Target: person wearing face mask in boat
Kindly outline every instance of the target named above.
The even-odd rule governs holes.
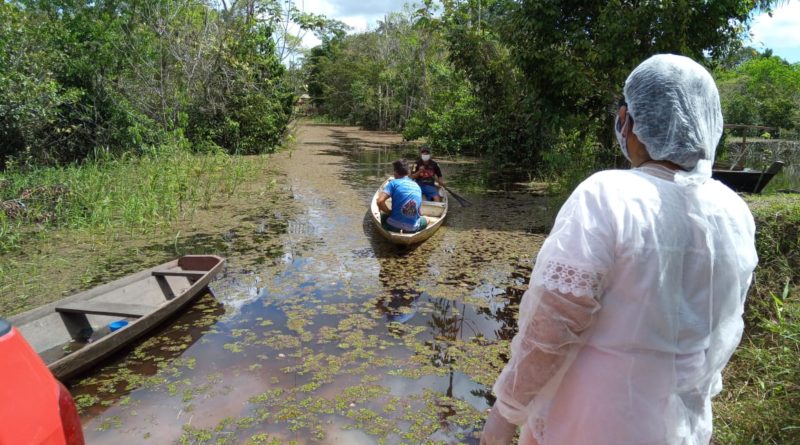
[[[444,182],[442,172],[437,162],[431,158],[431,152],[429,146],[423,145],[420,150],[420,157],[417,161],[414,170],[410,175],[411,178],[416,180],[422,190],[423,198],[432,201],[441,202],[442,198],[438,188],[445,186]]]
[[[710,177],[715,151],[724,126],[717,87],[708,71],[688,57],[658,54],[641,63],[626,79],[614,129],[621,148],[633,169],[599,171],[581,183],[559,210],[553,228],[537,254],[528,289],[519,304],[518,332],[511,344],[511,356],[492,389],[497,398],[481,435],[481,445],[509,445],[520,425],[520,445],[708,445],[712,435],[712,398],[722,390],[722,371],[742,338],[744,301],[758,260],[754,242],[755,225],[747,204],[726,186]]]

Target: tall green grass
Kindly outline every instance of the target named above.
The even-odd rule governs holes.
[[[769,196],[753,196],[746,198],[756,220],[759,263],[748,297],[745,315],[746,325],[744,337],[724,375],[724,390],[715,401],[715,444],[800,444],[800,335],[800,195],[774,195]]]
[[[10,216],[0,209],[0,252],[19,249],[25,236],[34,234],[47,237],[47,228],[63,227],[103,231],[112,227],[124,230],[157,230],[183,218],[189,217],[199,208],[207,207],[214,197],[233,195],[246,176],[254,174],[257,165],[240,157],[219,152],[208,154],[193,154],[179,146],[166,146],[148,151],[139,157],[105,158],[100,157],[87,163],[58,167],[11,169],[0,176],[0,197],[1,201],[17,200],[26,207],[17,216]]]

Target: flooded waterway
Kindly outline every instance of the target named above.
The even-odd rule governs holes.
[[[490,387],[505,360],[509,342],[516,330],[516,306],[526,286],[533,260],[554,216],[546,198],[500,186],[494,192],[462,193],[475,205],[463,209],[452,199],[446,223],[434,236],[419,246],[404,248],[388,244],[373,228],[367,211],[370,198],[391,169],[391,161],[399,157],[414,158],[415,147],[402,145],[399,135],[362,131],[357,128],[307,124],[299,127],[295,148],[272,158],[283,176],[259,209],[240,217],[223,233],[197,234],[180,242],[187,253],[215,253],[228,258],[225,270],[186,313],[164,325],[148,339],[70,386],[80,406],[88,444],[285,444],[361,444],[478,443],[473,434],[481,429],[485,412],[492,402]],[[480,173],[480,164],[435,153],[451,189],[466,191]],[[165,246],[153,245],[148,248],[161,253]]]

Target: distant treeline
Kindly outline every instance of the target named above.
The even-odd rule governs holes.
[[[202,151],[224,150],[230,153],[256,153],[272,151],[284,136],[295,96],[284,80],[285,69],[276,53],[274,30],[276,1],[217,3],[207,0],[102,0],[90,1],[13,0],[0,2],[0,161],[1,165],[58,164],[82,160],[97,155],[134,153],[164,144],[176,144]]]
[[[625,78],[635,66],[654,53],[683,53],[705,64],[719,78],[727,122],[773,125],[788,129],[798,126],[799,87],[798,66],[742,47],[740,38],[754,9],[769,10],[774,1],[680,2],[534,1],[493,0],[425,1],[422,8],[389,15],[373,31],[330,39],[312,50],[305,60],[309,92],[318,111],[337,119],[371,128],[401,130],[407,139],[425,138],[440,152],[459,152],[492,157],[500,168],[525,168],[547,175],[606,167],[620,161],[611,130],[615,109]]]

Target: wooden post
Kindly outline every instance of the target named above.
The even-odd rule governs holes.
[[[739,169],[743,169],[743,161],[746,154],[746,136],[747,128],[743,128],[743,133],[740,153],[730,168],[732,170],[739,168]]]

